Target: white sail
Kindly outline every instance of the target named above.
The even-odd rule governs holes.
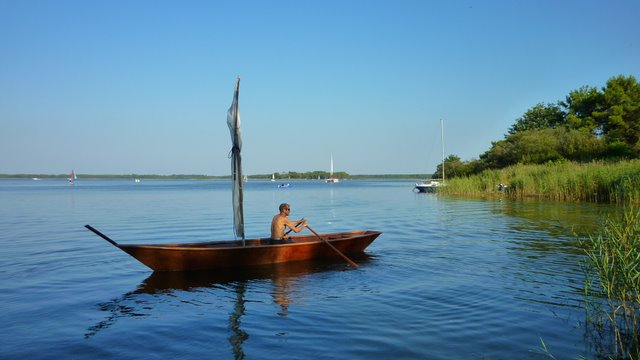
[[[243,203],[243,186],[241,166],[241,150],[242,144],[240,126],[240,117],[238,103],[239,88],[240,78],[238,77],[236,82],[233,100],[232,104],[228,111],[227,118],[227,122],[230,132],[232,141],[231,160],[232,192],[234,227],[235,237],[245,239],[244,226]]]

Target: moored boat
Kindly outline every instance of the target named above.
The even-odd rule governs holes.
[[[420,183],[415,184],[415,189],[419,192],[435,192],[437,187],[441,185],[439,181],[430,180],[432,181]]]
[[[428,193],[426,192],[435,193],[437,188],[445,185],[445,162],[444,141],[443,122],[441,118],[440,122],[441,130],[442,161],[441,166],[442,178],[437,181],[432,179],[423,181],[425,182],[415,184],[415,189],[422,193]]]

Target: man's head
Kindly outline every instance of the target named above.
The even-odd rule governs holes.
[[[280,203],[279,209],[280,213],[287,212],[287,213],[290,212],[290,205],[286,203],[282,203],[281,205]]]

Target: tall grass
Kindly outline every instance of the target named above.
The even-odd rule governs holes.
[[[587,328],[593,336],[594,342],[600,353],[609,353],[616,358],[633,359],[640,359],[640,209],[633,207],[625,207],[623,214],[615,218],[608,218],[605,222],[601,233],[583,242],[587,256],[585,271],[587,281],[585,287],[587,318]]]
[[[621,204],[628,203],[640,204],[640,160],[631,160],[612,163],[602,162],[583,163],[565,162],[557,162],[540,165],[517,165],[498,170],[487,170],[477,175],[464,178],[454,178],[447,181],[447,186],[437,189],[441,192],[454,195],[475,196],[488,196],[499,195],[514,198],[524,198],[533,197],[564,201],[584,201],[617,203]],[[509,185],[504,191],[500,191],[498,187],[500,183]]]

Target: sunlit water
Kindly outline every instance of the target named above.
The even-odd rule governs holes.
[[[332,185],[315,181],[292,182],[292,188],[282,189],[272,182],[248,181],[245,186],[245,216],[247,237],[269,236],[269,223],[281,202],[290,202],[294,219],[305,216],[316,232],[368,229],[384,231],[353,268],[341,261],[306,263],[221,273],[175,274],[156,273],[82,227],[89,223],[120,243],[168,243],[233,239],[230,183],[217,181],[104,181],[81,179],[72,188],[63,180],[0,180],[0,315],[0,357],[4,359],[122,358],[259,359],[538,359],[549,358],[541,349],[541,339],[556,359],[593,358],[584,330],[583,277],[580,265],[583,258],[574,235],[594,231],[608,207],[586,204],[460,199],[413,192],[412,181],[346,181]]]

